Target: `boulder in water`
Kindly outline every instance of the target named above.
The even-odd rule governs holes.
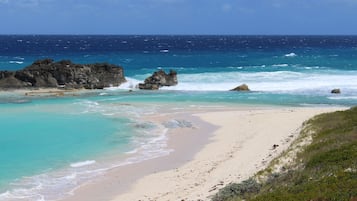
[[[144,83],[140,83],[138,87],[140,88],[138,89],[151,90],[157,90],[161,87],[166,86],[174,86],[178,84],[177,77],[177,72],[172,70],[170,70],[169,74],[165,73],[165,71],[161,70],[158,71],[153,73],[153,75],[145,79]]]
[[[230,90],[231,91],[250,91],[249,87],[247,86],[249,85],[243,84],[235,88]]]
[[[331,93],[336,94],[340,94],[341,92],[341,90],[337,88],[332,90],[331,89]]]

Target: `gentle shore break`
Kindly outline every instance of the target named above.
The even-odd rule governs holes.
[[[134,165],[128,170],[119,168],[111,172],[100,181],[89,184],[80,188],[70,200],[79,199],[87,200],[108,199],[113,201],[134,200],[209,200],[212,195],[229,183],[241,181],[250,177],[263,168],[274,158],[287,149],[290,144],[298,135],[304,121],[318,114],[346,109],[344,108],[294,108],[290,107],[264,108],[236,107],[228,109],[200,112],[192,111],[193,117],[198,117],[202,120],[217,127],[207,144],[196,153],[188,153],[185,149],[185,140],[192,140],[193,133],[207,134],[208,130],[201,127],[197,129],[177,128],[170,135],[169,146],[175,147],[174,153],[168,156],[169,160],[163,160],[159,159]],[[183,163],[175,163],[176,158],[181,159],[191,154],[192,158]],[[124,172],[130,175],[124,181],[122,177]],[[175,143],[175,138],[181,135],[182,139]],[[167,164],[171,162],[175,165]]]

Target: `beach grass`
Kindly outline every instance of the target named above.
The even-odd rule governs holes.
[[[336,200],[337,201],[345,201],[357,200],[357,106],[348,110],[318,115],[306,122],[301,132],[301,136],[311,135],[311,142],[300,150],[289,164],[285,164],[279,171],[274,171],[271,166],[260,172],[254,177],[242,182],[238,184],[231,184],[220,190],[212,199],[214,201],[234,201],[243,200],[266,201],[274,200],[275,201],[299,201],[303,200],[324,201]],[[263,175],[267,176],[265,180],[258,179]],[[278,159],[271,162],[277,164]]]

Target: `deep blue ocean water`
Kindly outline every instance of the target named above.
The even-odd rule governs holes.
[[[143,121],[141,117],[157,112],[164,104],[181,108],[208,105],[220,106],[241,104],[297,106],[352,106],[357,104],[357,36],[148,36],[89,36],[1,35],[0,40],[0,70],[17,70],[27,66],[37,59],[52,58],[56,60],[69,59],[77,63],[109,62],[123,66],[128,82],[117,88],[93,91],[75,96],[55,98],[51,97],[27,97],[7,92],[0,95],[0,200],[51,200],[61,198],[82,182],[86,181],[110,168],[169,153],[165,148],[164,128],[151,122]],[[160,69],[178,71],[178,86],[163,88],[158,91],[140,91],[134,88],[154,71]],[[247,83],[253,92],[239,93],[227,91],[243,83]],[[123,155],[123,160],[109,163],[102,156]],[[329,92],[335,88],[341,88],[342,94],[334,95]],[[140,153],[133,158],[127,159],[124,154]]]

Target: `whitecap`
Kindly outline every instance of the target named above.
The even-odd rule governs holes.
[[[245,67],[240,66],[236,67],[232,66],[230,67],[226,67],[229,69],[243,69]]]
[[[87,161],[82,161],[74,163],[71,163],[70,166],[74,168],[76,168],[86,166],[91,165],[97,162],[94,160],[85,160]]]
[[[162,53],[168,53],[170,51],[168,49],[164,49],[159,51]]]
[[[286,54],[283,56],[288,57],[296,57],[298,55],[294,53],[288,53],[290,54]]]
[[[25,62],[21,61],[9,61],[9,63],[14,64],[23,64]]]
[[[275,64],[271,66],[275,67],[288,67],[290,65],[286,64]]]
[[[303,68],[307,70],[316,69],[320,69],[320,66],[307,66]]]

